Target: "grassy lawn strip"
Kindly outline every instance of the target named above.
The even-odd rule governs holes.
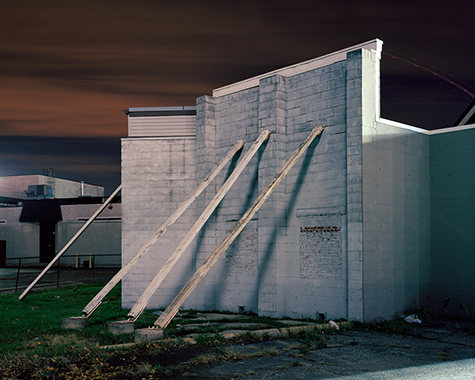
[[[0,326],[0,377],[8,379],[24,378],[55,379],[74,379],[78,378],[91,379],[159,378],[174,373],[183,372],[203,363],[226,360],[238,360],[243,358],[226,350],[223,346],[226,339],[215,330],[214,334],[201,334],[196,338],[197,344],[192,346],[185,344],[181,338],[138,345],[125,349],[105,350],[98,347],[102,346],[133,342],[133,335],[114,336],[108,332],[107,325],[110,321],[126,320],[128,310],[122,310],[120,301],[121,293],[120,285],[116,286],[101,305],[87,320],[87,328],[83,330],[61,330],[61,318],[80,316],[83,308],[104,285],[89,284],[75,287],[55,288],[32,292],[24,301],[18,301],[18,294],[0,295],[0,315],[2,322]],[[146,310],[135,323],[136,329],[152,325],[157,316]],[[251,332],[236,339],[236,342],[244,344],[268,339],[268,337],[258,337]],[[256,317],[254,321],[269,326],[284,325],[273,319]],[[178,328],[172,323],[168,335]],[[257,356],[267,356],[268,352],[258,352]],[[311,338],[307,336],[299,338]]]
[[[126,319],[127,311],[121,309],[120,296],[120,284],[113,289],[103,303],[87,320],[87,328],[83,331],[70,330],[66,331],[61,329],[61,319],[66,317],[81,316],[83,308],[100,290],[104,285],[92,284],[86,284],[76,287],[56,288],[32,292],[22,301],[18,301],[18,294],[0,295],[0,302],[0,355],[37,353],[43,347],[51,351],[56,347],[62,350],[79,342],[84,346],[93,346],[132,342],[133,338],[129,336],[116,336],[109,333],[107,329],[108,322]],[[157,318],[150,313],[144,313],[139,323],[150,325]]]

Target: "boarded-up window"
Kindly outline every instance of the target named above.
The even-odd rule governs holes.
[[[311,278],[330,279],[336,281],[342,278],[343,265],[342,258],[342,243],[341,222],[336,224],[334,218],[319,217],[315,219],[313,225],[301,225],[299,243],[300,247],[300,273],[301,277]]]

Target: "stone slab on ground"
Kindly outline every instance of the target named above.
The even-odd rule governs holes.
[[[114,335],[121,335],[130,334],[134,333],[135,328],[134,327],[134,321],[124,320],[123,321],[119,321],[111,322],[108,325],[108,331],[112,333]]]
[[[78,316],[80,317],[71,317],[63,318],[61,321],[61,328],[64,329],[82,329],[86,328],[86,317],[82,316]]]
[[[164,330],[159,328],[143,328],[141,329],[136,329],[135,332],[135,343],[149,342],[163,338],[164,334]]]

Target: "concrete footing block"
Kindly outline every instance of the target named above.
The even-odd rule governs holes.
[[[164,329],[156,328],[142,328],[144,329],[139,329],[135,330],[135,343],[149,342],[152,341],[157,340],[163,337],[164,335]]]
[[[118,321],[112,322],[108,324],[108,331],[113,334],[116,335],[130,334],[134,333],[134,322],[132,321],[125,320],[123,321]]]
[[[63,318],[61,321],[61,328],[66,329],[82,329],[86,328],[86,317],[82,316],[78,316],[80,317],[73,317]]]

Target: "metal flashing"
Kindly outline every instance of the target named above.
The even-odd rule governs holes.
[[[428,130],[417,127],[412,126],[402,123],[390,120],[380,118],[376,121],[384,124],[389,125],[403,129],[409,130],[420,133],[428,135],[433,135],[437,134],[454,132],[472,129],[475,129],[475,124],[455,126],[456,127],[450,127],[433,130]]]
[[[161,116],[193,115],[196,115],[196,106],[175,106],[173,107],[134,107],[124,111],[128,117],[133,117]]]

